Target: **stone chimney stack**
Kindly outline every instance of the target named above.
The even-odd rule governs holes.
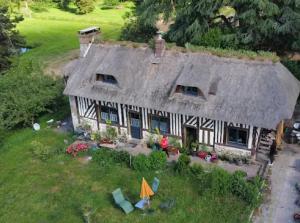
[[[162,33],[160,32],[161,31],[157,32],[157,35],[155,39],[155,57],[157,58],[161,58],[163,55],[165,48],[165,41],[162,37]]]
[[[80,57],[82,58],[86,57],[91,46],[94,43],[99,39],[100,35],[100,28],[96,27],[92,27],[88,28],[78,31],[78,35],[80,44]]]

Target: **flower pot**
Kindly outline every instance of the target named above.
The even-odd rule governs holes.
[[[207,152],[203,151],[199,151],[198,154],[197,154],[200,159],[205,159],[205,157],[209,154]]]

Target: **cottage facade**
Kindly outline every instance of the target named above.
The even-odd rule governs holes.
[[[149,132],[159,129],[162,134],[178,137],[184,143],[195,141],[218,150],[229,150],[249,155],[257,149],[262,129],[275,129],[282,120],[291,119],[299,92],[299,83],[289,71],[279,62],[274,63],[270,61],[253,61],[219,57],[198,52],[179,52],[164,49],[164,41],[160,36],[156,39],[154,51],[146,46],[101,43],[96,44],[95,40],[99,34],[99,29],[93,27],[79,32],[80,44],[80,57],[66,65],[65,74],[68,78],[64,93],[69,96],[73,122],[75,128],[82,123],[89,123],[94,131],[105,131],[107,122],[116,127],[119,133],[125,133],[131,138],[146,139]]]

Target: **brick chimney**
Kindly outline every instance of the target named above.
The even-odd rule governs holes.
[[[163,55],[165,48],[165,41],[162,37],[162,32],[158,31],[160,32],[157,32],[157,35],[155,39],[155,57],[157,58],[161,58]]]
[[[100,34],[100,28],[96,27],[91,27],[78,31],[78,35],[80,44],[80,57],[82,58],[86,57],[87,54],[92,44],[99,38]]]

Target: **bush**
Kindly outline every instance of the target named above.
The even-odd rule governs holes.
[[[107,139],[114,141],[117,137],[118,135],[116,129],[116,128],[109,126],[108,126],[106,130],[106,131],[105,135]]]
[[[248,203],[251,207],[255,207],[259,204],[261,197],[259,196],[261,185],[262,187],[262,182],[257,178],[249,182],[245,179],[245,174],[240,171],[236,171],[232,176],[231,183],[231,193],[236,196]]]
[[[92,12],[95,9],[94,2],[93,0],[76,0],[75,3],[78,9],[78,13],[80,14],[84,14]]]
[[[181,154],[177,162],[174,167],[175,172],[182,173],[187,171],[190,163],[191,161],[189,156],[185,154]]]
[[[50,158],[51,155],[50,148],[37,141],[32,141],[31,144],[31,151],[34,157],[44,161]]]
[[[107,149],[101,148],[94,153],[93,158],[92,160],[102,167],[108,167],[112,165],[113,165],[114,161],[111,150],[109,149]]]
[[[224,195],[230,193],[231,185],[231,175],[226,171],[220,168],[215,168],[211,173],[211,179],[210,177],[211,182],[210,189],[211,193]]]
[[[104,0],[103,4],[101,8],[102,9],[112,9],[116,7],[120,3],[119,0]]]
[[[190,166],[190,172],[193,176],[197,176],[203,173],[204,171],[202,165],[198,164],[192,164],[194,165]]]
[[[127,165],[129,165],[130,159],[130,154],[126,151],[112,151],[113,160],[118,163],[123,163]]]
[[[150,164],[149,160],[147,156],[143,154],[140,154],[138,155],[133,158],[132,167],[134,170],[141,171],[146,171],[150,170]]]
[[[55,80],[48,76],[43,74],[39,66],[32,61],[23,61],[10,69],[5,75],[0,77],[0,96],[1,100],[0,107],[0,129],[11,129],[21,125],[31,125],[34,119],[43,112],[49,111],[51,106],[62,99],[63,84],[62,80]],[[13,94],[11,93],[13,88]]]
[[[130,155],[128,152],[124,151],[117,151],[105,148],[102,148],[98,150],[91,156],[93,156],[93,160],[101,166],[106,167],[108,167],[116,163],[129,165],[130,159]]]
[[[165,152],[159,151],[153,151],[148,158],[149,160],[149,166],[150,170],[161,170],[165,168],[166,167],[167,159]]]

